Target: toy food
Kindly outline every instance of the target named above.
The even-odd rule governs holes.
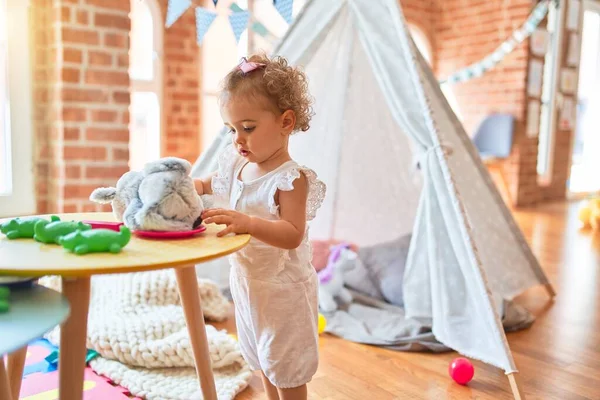
[[[109,229],[79,230],[59,238],[59,244],[69,251],[79,255],[95,252],[103,252],[118,253],[129,243],[131,236],[130,230],[123,224],[117,232]]]
[[[91,225],[79,221],[61,221],[58,217],[54,216],[53,222],[48,222],[47,220],[43,220],[36,222],[34,230],[35,231],[34,238],[36,241],[48,244],[59,244],[59,239],[60,237],[71,233],[78,230],[91,230]]]

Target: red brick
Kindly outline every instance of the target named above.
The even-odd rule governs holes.
[[[90,111],[91,115],[91,118],[92,122],[116,122],[117,120],[118,114],[116,111],[110,110],[92,110]]]
[[[81,63],[82,61],[82,51],[77,49],[69,48],[64,48],[63,51],[63,61],[73,63]]]
[[[129,86],[129,77],[128,73],[124,72],[118,72],[98,70],[87,70],[85,75],[85,79],[86,83],[92,84],[96,84],[116,86],[116,85],[123,86]]]
[[[64,139],[66,140],[70,140],[74,141],[79,140],[80,136],[80,129],[77,127],[65,127],[64,130]]]
[[[103,51],[89,51],[88,56],[88,61],[90,65],[95,66],[97,65],[102,66],[108,66],[112,65],[113,57],[111,53]]]
[[[88,44],[89,45],[99,45],[99,36],[98,32],[85,29],[79,29],[63,27],[62,30],[62,38],[64,43]]]
[[[167,144],[167,148],[166,149],[169,154],[174,154],[178,152],[179,151],[179,147],[176,143],[172,142],[168,142]]]
[[[76,204],[66,204],[63,206],[62,213],[75,213],[79,212],[78,205]]]
[[[62,71],[62,78],[64,82],[75,83],[79,82],[80,80],[80,72],[78,69],[70,68],[63,68]]]
[[[113,159],[113,161],[128,161],[129,159],[129,150],[127,149],[114,148],[112,153]]]
[[[110,47],[124,48],[128,48],[129,39],[128,37],[128,33],[112,33],[108,32],[104,34],[104,45]]]
[[[113,11],[113,10],[130,11],[130,4],[128,1],[116,0],[85,0],[86,4],[100,8],[104,8]]]
[[[129,142],[129,131],[125,129],[114,129],[92,128],[88,128],[86,131],[86,140],[93,141],[123,142]]]
[[[66,102],[94,102],[103,103],[107,102],[109,98],[109,94],[102,89],[68,88],[62,87],[62,100]]]
[[[113,93],[113,99],[116,103],[123,104],[130,104],[130,94],[128,91],[126,92],[117,91]]]
[[[126,166],[106,167],[101,167],[87,166],[85,172],[85,176],[90,179],[99,178],[108,178],[113,177],[118,178],[129,170],[129,167],[125,165]]]
[[[61,6],[61,20],[64,22],[70,22],[71,18],[71,8],[67,6],[63,6],[62,8]]]
[[[130,18],[126,15],[122,16],[113,14],[107,14],[96,12],[94,18],[95,27],[115,28],[128,31],[130,30]]]
[[[117,59],[117,65],[120,67],[125,67],[125,68],[129,67],[129,54],[127,53],[119,53]]]
[[[87,25],[89,22],[89,15],[87,11],[83,10],[78,10],[76,14],[77,19],[77,23],[83,25]]]
[[[48,212],[47,209],[47,204],[46,199],[39,199],[39,197],[36,203],[36,213],[39,214],[44,214]]]
[[[65,169],[65,175],[67,179],[79,179],[81,176],[81,167],[77,165],[72,165],[70,166],[66,166]]]
[[[195,101],[199,100],[196,93],[180,93],[178,92],[173,95],[173,99],[176,101],[189,101],[193,100]]]
[[[102,146],[65,146],[63,150],[63,155],[66,160],[105,160],[107,155],[107,149]]]
[[[38,191],[38,195],[43,196],[44,196],[48,194],[48,186],[46,181],[40,181],[42,182],[38,182],[36,185]]]
[[[64,194],[65,198],[70,199],[88,199],[91,193],[98,187],[97,185],[75,184],[69,183],[64,186]]]
[[[76,122],[82,122],[86,121],[86,110],[84,109],[68,107],[69,108],[64,108],[62,111],[62,119],[67,122],[67,121]]]

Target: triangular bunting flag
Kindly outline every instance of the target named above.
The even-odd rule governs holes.
[[[202,43],[204,35],[206,34],[210,27],[213,22],[217,16],[217,14],[200,7],[195,8],[196,18],[196,22],[197,44],[199,45]]]
[[[274,0],[273,2],[275,7],[278,12],[284,19],[288,24],[291,24],[292,22],[293,0]]]
[[[215,8],[217,6],[218,0],[212,0],[214,4]]]
[[[230,6],[230,10],[232,10],[234,12],[239,12],[244,10],[236,3],[234,1]]]
[[[166,24],[165,24],[167,28],[171,26],[192,4],[190,0],[169,0],[168,2],[166,18]]]
[[[232,13],[229,17],[230,24],[234,33],[237,42],[239,42],[242,33],[247,27],[250,16],[250,13],[247,11],[236,12]]]

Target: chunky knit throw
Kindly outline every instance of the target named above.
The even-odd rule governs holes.
[[[100,356],[91,361],[90,365],[93,370],[129,390],[133,395],[148,399],[159,399],[188,400],[200,389],[194,366],[192,351],[174,272],[169,270],[92,277],[90,305],[88,318],[87,347],[98,352]],[[209,349],[219,399],[232,399],[248,385],[251,377],[251,371],[241,355],[236,340],[224,331],[219,331],[211,325],[206,325]],[[230,304],[213,282],[198,279],[198,285],[205,318],[214,321],[224,321]],[[60,277],[43,277],[39,283],[56,290],[61,290]],[[58,346],[60,337],[59,326],[46,335],[49,341]]]

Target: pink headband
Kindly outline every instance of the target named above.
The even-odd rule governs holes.
[[[252,62],[248,62],[248,61],[244,56],[238,66],[238,68],[245,74],[255,70],[255,69],[266,66],[266,64]]]

